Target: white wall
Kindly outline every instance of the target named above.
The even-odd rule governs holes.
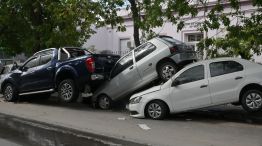
[[[120,47],[120,39],[123,38],[129,38],[133,43],[133,23],[128,14],[128,12],[122,10],[120,14],[119,15],[124,17],[126,20],[124,24],[125,26],[126,24],[126,31],[124,32],[119,32],[114,29],[103,27],[105,28],[100,28],[97,30],[97,34],[93,35],[89,40],[88,39],[84,46],[89,46],[94,45],[97,50],[106,50],[119,51]],[[183,18],[185,22],[185,26],[181,31],[177,32],[176,26],[172,25],[169,21],[161,27],[157,28],[154,29],[155,32],[160,34],[163,35],[168,35],[182,41],[186,41],[185,36],[185,34],[191,33],[195,33],[200,32],[197,28],[197,25],[204,21],[203,11],[202,11],[198,13],[198,14],[195,18],[185,17]],[[223,37],[226,33],[224,28],[222,25],[221,28],[216,30],[210,30],[207,32],[207,36],[210,37]],[[251,12],[255,11],[255,9],[251,4],[250,2],[244,2],[241,6],[241,10],[244,11],[247,16],[249,16]],[[231,7],[227,6],[223,7],[225,8],[224,13],[227,13],[231,11]],[[230,18],[232,24],[236,24],[237,20],[236,18]],[[257,59],[261,58],[260,59],[260,61],[262,61],[261,57],[255,57]],[[205,34],[204,37],[206,37]]]

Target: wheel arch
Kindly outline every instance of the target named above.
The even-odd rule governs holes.
[[[0,91],[1,91],[1,93],[5,92],[3,91],[5,86],[9,83],[10,84],[15,85],[13,86],[17,87],[15,83],[15,82],[10,79],[6,80],[5,79],[2,83]]]
[[[247,91],[252,89],[256,89],[262,92],[262,86],[260,84],[256,83],[252,83],[245,85],[241,90],[239,93],[239,101],[240,103],[243,94]]]
[[[171,62],[175,64],[176,66],[177,64],[175,61],[168,57],[164,57],[166,58],[163,58],[157,62],[156,67],[157,71],[158,70],[161,64],[167,62]]]
[[[71,69],[63,69],[59,70],[56,74],[55,79],[56,83],[56,87],[58,87],[59,83],[65,79],[73,79],[75,81],[77,75],[76,75],[75,71],[74,71]]]
[[[108,94],[104,93],[101,93],[99,94],[93,98],[93,101],[97,103],[99,98],[104,95],[108,97],[112,102],[113,100],[112,99]]]

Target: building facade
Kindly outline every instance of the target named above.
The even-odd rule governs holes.
[[[126,32],[119,32],[115,29],[107,27],[99,28],[96,34],[94,34],[83,46],[89,48],[92,47],[96,52],[100,52],[105,50],[109,50],[114,53],[123,55],[130,50],[128,43],[134,46],[133,35],[133,22],[131,18],[128,14],[130,13],[125,10],[120,10],[119,15],[123,17],[125,21],[123,22],[126,27]],[[194,47],[197,52],[198,49],[196,44],[202,39],[207,37],[211,38],[212,37],[216,38],[225,36],[226,32],[225,28],[222,26],[216,30],[209,30],[206,32],[202,32],[198,30],[198,26],[205,20],[205,16],[204,11],[200,11],[197,16],[193,18],[189,17],[184,17],[185,25],[181,31],[177,31],[177,27],[168,22],[161,27],[153,29],[157,34],[162,35],[166,35],[171,36],[178,40],[180,40]],[[249,0],[241,0],[240,5],[241,11],[245,13],[246,16],[250,16],[252,12],[256,11],[256,8],[252,6],[252,2]],[[224,7],[224,13],[228,13],[232,11],[232,9],[229,4],[225,2],[223,5]],[[231,17],[230,20],[232,24],[238,23],[237,17]],[[215,1],[211,0],[208,4],[209,10],[215,5]],[[254,56],[254,59],[258,62],[262,62],[261,56]]]

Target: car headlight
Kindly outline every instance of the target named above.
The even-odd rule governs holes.
[[[142,98],[143,97],[140,96],[133,98],[130,100],[130,104],[135,104],[139,103]]]

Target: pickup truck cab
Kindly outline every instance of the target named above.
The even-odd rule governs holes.
[[[65,47],[63,48],[52,48],[41,51],[36,53],[25,62],[24,64],[8,74],[3,81],[1,88],[1,92],[3,93],[5,100],[10,101],[16,100],[19,96],[37,94],[45,96],[50,96],[51,93],[58,91],[59,96],[62,101],[67,102],[71,102],[77,99],[80,92],[86,92],[86,93],[94,91],[96,88],[104,79],[109,73],[111,69],[115,63],[120,57],[115,55],[94,54],[86,50],[74,47]]]

